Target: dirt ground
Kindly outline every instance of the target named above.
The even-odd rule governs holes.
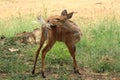
[[[38,15],[45,10],[47,10],[47,14],[49,15],[58,14],[58,16],[63,9],[67,9],[68,11],[72,11],[76,12],[76,15],[74,16],[78,16],[86,18],[93,18],[100,17],[108,15],[120,15],[120,0],[0,0],[0,18],[8,18],[12,16],[24,15],[33,14]]]

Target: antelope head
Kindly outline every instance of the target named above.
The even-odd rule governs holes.
[[[46,27],[50,29],[54,27],[60,27],[64,28],[69,31],[75,33],[76,36],[76,31],[79,36],[79,34],[82,35],[82,33],[79,28],[77,24],[76,26],[76,23],[72,22],[74,21],[68,20],[72,18],[74,12],[72,12],[68,13],[67,10],[63,10],[61,13],[61,15],[50,16],[47,20],[45,20],[41,17],[42,16],[38,17],[38,19],[40,23],[45,25]]]
[[[64,10],[62,11],[60,16],[58,15],[52,16],[50,17],[45,21],[42,16],[40,16],[37,18],[41,24],[47,25],[45,26],[50,29],[52,28],[50,27],[58,27],[63,26],[63,25],[68,19],[72,18],[74,12],[67,13],[67,10]]]

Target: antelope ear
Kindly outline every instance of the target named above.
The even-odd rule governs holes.
[[[65,9],[61,12],[61,16],[67,16],[67,10]]]
[[[72,13],[67,14],[67,19],[73,18],[72,17],[74,12],[70,12]]]

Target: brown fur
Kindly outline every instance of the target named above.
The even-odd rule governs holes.
[[[47,23],[52,23],[51,27],[50,25],[51,29],[48,29],[43,23],[42,28],[42,34],[41,36],[39,48],[37,50],[35,59],[34,66],[32,73],[33,74],[35,73],[35,69],[36,63],[39,53],[39,52],[41,49],[45,41],[48,40],[45,47],[43,48],[42,53],[42,76],[45,77],[44,73],[45,69],[44,65],[44,61],[46,53],[50,50],[55,43],[56,41],[60,41],[65,43],[68,48],[69,51],[73,59],[73,65],[75,72],[78,72],[79,74],[79,70],[76,62],[75,56],[76,48],[75,44],[79,41],[81,36],[81,32],[79,28],[73,21],[69,20],[72,17],[73,13],[74,12],[72,12],[68,14],[66,10],[64,10],[63,12],[62,10],[61,16],[51,16],[51,17],[47,19]]]

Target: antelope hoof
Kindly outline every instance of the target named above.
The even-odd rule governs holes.
[[[42,77],[45,78],[46,78],[46,77],[43,71],[42,72]]]
[[[80,75],[81,75],[81,73],[79,69],[75,70],[74,68],[74,73],[76,73]]]
[[[78,70],[76,70],[75,73],[79,73],[77,74],[81,75],[81,72]]]
[[[35,70],[33,68],[32,73],[33,74],[35,74]]]
[[[74,73],[78,73],[80,76],[81,74],[79,70],[75,70]]]

